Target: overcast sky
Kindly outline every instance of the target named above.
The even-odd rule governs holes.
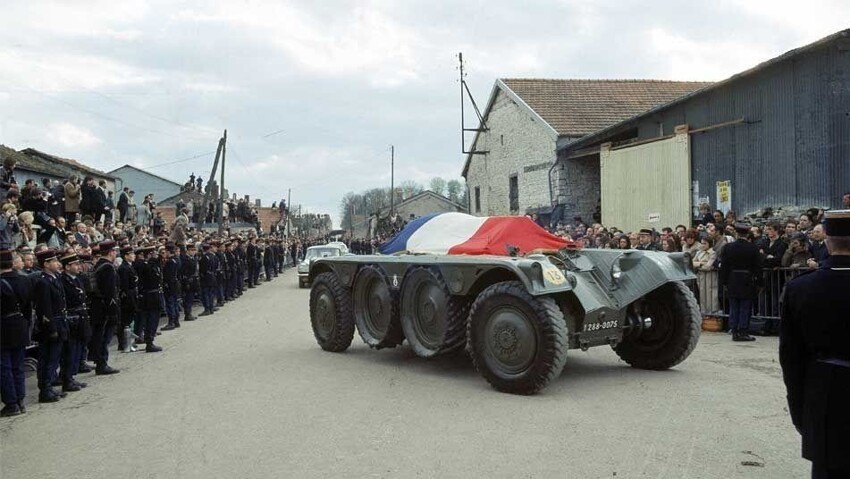
[[[396,146],[396,181],[459,177],[464,158],[460,151],[457,52],[462,51],[467,62],[468,82],[479,104],[485,104],[496,77],[576,78],[646,78],[676,80],[717,80],[850,26],[850,1],[728,1],[697,2],[628,0],[608,1],[343,1],[329,0],[270,2],[228,0],[220,2],[35,0],[3,3],[0,30],[0,142],[16,149],[32,147],[107,171],[129,163],[182,183],[193,172],[207,179],[221,130],[228,129],[227,184],[229,191],[262,198],[267,206],[292,188],[293,204],[338,218],[340,199],[345,192],[390,185],[389,144]]]

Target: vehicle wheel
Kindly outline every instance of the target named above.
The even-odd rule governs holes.
[[[311,323],[315,338],[323,350],[335,352],[341,352],[348,348],[352,341],[354,333],[354,321],[352,311],[352,302],[350,293],[339,280],[334,272],[325,272],[315,277],[310,294],[310,311]]]
[[[491,285],[479,294],[472,306],[468,324],[468,349],[475,367],[494,388],[502,392],[530,395],[539,391],[560,374],[565,364],[568,347],[566,324],[563,313],[555,300],[550,297],[535,297],[529,294],[520,281],[507,281]]]
[[[418,356],[426,358],[460,349],[465,342],[466,322],[469,310],[469,298],[460,296],[452,296],[440,275],[428,268],[419,267],[406,274],[401,293],[401,323],[404,335],[411,347]]]
[[[674,366],[686,359],[696,346],[701,332],[702,317],[696,299],[691,291],[682,282],[672,282],[664,285],[650,293],[641,300],[641,317],[651,318],[651,324],[637,334],[626,336],[614,349],[619,357],[633,367],[642,369],[663,370]]]
[[[404,337],[399,318],[399,303],[397,295],[390,290],[386,276],[378,266],[367,265],[359,271],[353,290],[353,302],[355,323],[358,331],[364,342],[370,346],[378,349],[397,346],[403,341]]]

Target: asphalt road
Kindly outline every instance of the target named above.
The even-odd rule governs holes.
[[[536,397],[514,396],[493,391],[462,356],[427,361],[416,358],[407,347],[372,352],[356,337],[352,348],[340,354],[322,352],[315,343],[308,321],[308,290],[298,290],[292,271],[252,291],[214,315],[159,336],[164,353],[114,354],[114,365],[123,371],[114,376],[79,375],[90,386],[54,404],[31,404],[26,415],[0,420],[0,478],[167,478],[380,477],[795,478],[807,476],[809,463],[799,458],[799,440],[787,415],[775,338],[761,338],[755,343],[732,343],[727,335],[704,333],[692,357],[673,370],[660,373],[630,369],[608,348],[595,348],[586,353],[571,351],[563,375]]]

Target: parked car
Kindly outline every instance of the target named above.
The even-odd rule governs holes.
[[[299,263],[297,267],[297,274],[300,289],[306,287],[310,284],[309,273],[311,264],[317,259],[341,256],[347,254],[347,247],[343,250],[338,244],[329,244],[325,245],[313,246],[307,249],[304,260]]]

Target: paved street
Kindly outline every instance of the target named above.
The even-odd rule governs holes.
[[[420,360],[407,347],[371,352],[358,338],[345,354],[321,352],[311,334],[308,315],[308,290],[299,290],[291,270],[273,282],[253,290],[215,315],[160,335],[163,354],[115,354],[115,365],[123,372],[111,377],[80,376],[90,387],[55,404],[30,404],[28,414],[0,421],[2,452],[0,478],[167,478],[376,477],[797,478],[807,475],[808,463],[799,458],[799,441],[786,412],[775,338],[761,338],[755,343],[732,343],[726,335],[705,333],[692,357],[673,371],[659,372],[632,370],[606,348],[571,353],[564,374],[538,396],[522,397],[494,392],[463,357]],[[30,388],[30,401],[38,394]]]

